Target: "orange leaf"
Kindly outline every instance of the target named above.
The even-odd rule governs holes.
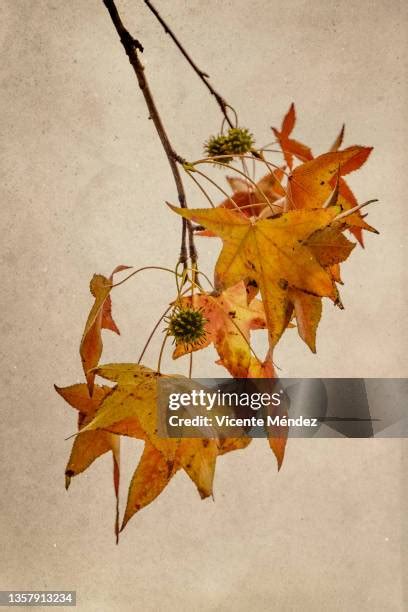
[[[367,147],[353,146],[342,151],[326,153],[309,162],[295,168],[289,178],[288,185],[288,203],[289,209],[314,208],[323,206],[332,193],[336,180],[339,174],[337,204],[344,210],[349,210],[357,205],[357,200],[345,181],[341,176],[359,168],[366,160],[373,148]],[[362,229],[376,233],[375,229],[365,222],[359,211],[347,217],[344,222],[363,247]],[[338,136],[339,143],[342,134]]]
[[[331,194],[338,174],[342,176],[350,172],[359,168],[365,161],[373,148],[368,147],[354,146],[342,151],[326,153],[295,168],[290,175],[288,182],[288,193],[289,207],[292,209],[310,209],[322,207]],[[341,185],[339,190],[341,194]]]
[[[80,353],[84,371],[87,381],[90,393],[92,396],[95,374],[91,370],[97,365],[101,356],[103,347],[101,332],[102,329],[108,329],[118,334],[120,333],[112,317],[110,292],[113,280],[114,274],[128,268],[129,267],[120,265],[114,270],[109,278],[102,275],[94,275],[90,283],[90,290],[95,299],[94,303],[88,317],[80,344]]]
[[[250,331],[267,327],[262,301],[255,299],[247,304],[247,294],[245,284],[241,281],[235,285],[225,290],[220,294],[197,294],[192,297],[184,297],[181,301],[182,306],[192,305],[197,309],[202,309],[207,322],[205,327],[206,335],[203,343],[187,347],[182,344],[178,345],[172,355],[175,359],[187,353],[199,350],[213,342],[220,358],[217,363],[227,368],[231,375],[237,378],[256,377],[261,377],[262,373],[268,377],[273,377],[273,367],[269,360],[267,364],[260,363],[253,355],[250,348]]]
[[[296,140],[289,138],[290,135],[294,128],[296,120],[295,107],[293,102],[283,120],[280,132],[275,128],[272,129],[278,141],[284,155],[287,166],[291,169],[293,165],[293,156],[297,157],[302,162],[313,159],[313,155],[310,148]]]

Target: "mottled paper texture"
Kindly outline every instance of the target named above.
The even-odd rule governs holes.
[[[110,457],[104,456],[65,493],[63,472],[71,443],[63,440],[75,431],[75,416],[51,388],[83,380],[77,347],[92,300],[87,287],[93,272],[108,274],[117,265],[169,265],[178,255],[180,222],[163,203],[177,197],[169,169],[131,70],[101,0],[0,0],[1,70],[1,355],[1,536],[0,589],[76,590],[79,611],[224,612],[259,611],[400,612],[406,609],[407,543],[406,440],[291,440],[280,474],[265,440],[256,440],[248,449],[223,457],[217,469],[214,500],[201,501],[188,479],[179,473],[158,500],[134,518],[115,547],[113,534],[114,501]],[[278,125],[293,100],[298,108],[296,135],[317,153],[327,150],[345,121],[347,144],[373,145],[376,149],[363,169],[349,180],[362,202],[376,196],[380,202],[370,207],[369,222],[380,230],[380,236],[366,235],[366,250],[358,249],[344,266],[343,313],[327,304],[319,332],[316,357],[290,330],[277,350],[276,361],[284,377],[401,377],[407,375],[407,197],[407,3],[397,0],[300,1],[259,0],[207,1],[157,0],[157,5],[201,67],[210,73],[212,82],[239,111],[242,124],[253,130],[259,145],[271,140],[270,125]],[[174,146],[187,159],[201,156],[201,142],[220,128],[219,109],[140,0],[116,0],[128,28],[146,46],[143,61]],[[123,336],[105,335],[105,360],[135,360],[151,327],[174,292],[169,274],[148,271],[114,292],[114,313]],[[142,448],[136,440],[123,441],[123,481],[126,485]],[[194,373],[204,376],[224,375],[212,350],[197,356]],[[213,263],[216,249],[202,238],[200,260],[204,270]],[[164,363],[171,373],[186,373],[186,362]],[[148,364],[155,366],[161,335],[147,355]],[[188,184],[190,205],[201,206],[201,195]]]

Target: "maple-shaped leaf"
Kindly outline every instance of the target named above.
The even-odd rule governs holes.
[[[255,298],[248,305],[245,284],[241,281],[234,286],[228,288],[219,294],[208,294],[204,293],[183,297],[180,301],[180,306],[192,306],[196,309],[201,309],[206,320],[204,340],[199,343],[187,346],[181,343],[177,345],[173,354],[175,359],[187,353],[201,349],[213,343],[220,358],[217,363],[224,366],[234,378],[259,377],[274,377],[274,373],[271,358],[261,363],[253,354],[250,347],[250,331],[266,328],[266,320],[262,302]]]
[[[323,154],[310,161],[302,164],[293,169],[288,181],[289,196],[289,204],[291,208],[299,209],[308,208],[318,208],[322,206],[330,196],[335,185],[337,176],[343,176],[361,167],[368,157],[372,150],[372,147],[353,146],[341,151],[331,152]]]
[[[245,448],[251,442],[251,438],[227,438],[217,443],[215,440],[195,439],[183,439],[170,442],[177,447],[174,462],[169,462],[161,452],[149,442],[145,443],[144,451],[130,483],[126,508],[121,528],[122,531],[133,515],[156,499],[165,488],[176,472],[181,468],[185,470],[191,479],[196,484],[202,500],[212,494],[212,486],[217,456],[233,451]]]
[[[72,478],[86,470],[96,459],[111,450],[113,458],[113,480],[116,499],[116,512],[115,531],[118,536],[118,515],[119,509],[118,505],[120,470],[120,441],[119,437],[110,432],[99,430],[101,431],[89,431],[76,437],[74,441],[68,462],[65,471],[65,485],[68,490]],[[89,424],[94,418],[101,404],[112,391],[111,387],[95,385],[92,396],[90,396],[88,386],[84,383],[63,387],[54,386],[55,390],[67,403],[78,411],[78,430]]]
[[[293,102],[283,120],[282,125],[280,130],[272,127],[272,130],[278,141],[284,155],[286,163],[290,169],[292,169],[294,156],[303,162],[313,159],[313,155],[309,147],[290,137],[295,125],[296,119],[295,107]]]
[[[354,195],[342,177],[362,166],[372,151],[371,147],[353,146],[341,151],[325,153],[293,169],[288,181],[287,200],[289,209],[312,209],[324,206],[332,193],[338,179],[338,189],[337,204],[344,210],[349,210],[358,204]],[[358,210],[346,218],[345,223],[361,243],[361,229],[374,232],[377,231],[365,222]]]
[[[124,364],[109,364],[101,366],[95,370],[95,374],[117,383],[100,407],[94,419],[81,430],[79,437],[86,432],[104,430],[123,435],[135,435],[145,440],[145,450],[133,476],[129,492],[127,504],[121,530],[133,515],[156,498],[179,469],[183,469],[195,484],[202,499],[212,495],[212,490],[216,459],[218,455],[218,443],[216,439],[163,438],[158,435],[157,382],[161,375],[140,364]],[[244,447],[237,445],[236,449]],[[148,482],[152,485],[150,490]]]
[[[80,345],[80,353],[83,367],[91,396],[92,394],[95,375],[91,370],[97,365],[101,356],[103,347],[101,333],[102,329],[108,329],[118,334],[120,333],[112,317],[110,292],[112,285],[114,274],[130,267],[121,265],[112,272],[109,278],[102,275],[94,275],[90,283],[90,290],[95,300],[87,319]]]
[[[310,249],[305,243],[315,232],[328,226],[340,211],[338,207],[332,206],[327,209],[292,211],[273,218],[253,222],[242,215],[226,209],[180,209],[172,206],[173,210],[185,218],[192,220],[209,229],[223,240],[223,248],[216,264],[215,273],[216,286],[221,289],[230,287],[241,281],[253,280],[259,288],[265,312],[271,347],[276,344],[289,322],[291,313],[288,297],[288,288],[296,288],[321,297],[326,296],[336,300],[336,293],[331,276],[317,260]]]

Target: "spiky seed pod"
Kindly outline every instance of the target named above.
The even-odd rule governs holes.
[[[197,309],[187,306],[176,306],[170,316],[165,319],[166,323],[168,324],[167,333],[173,337],[176,344],[182,344],[187,348],[195,344],[200,344],[205,340],[206,334],[205,326],[207,321],[203,314],[203,308]]]
[[[207,156],[210,157],[224,156],[229,154],[229,144],[228,137],[221,134],[217,136],[212,136],[208,139],[204,145],[204,151]],[[224,157],[218,161],[225,163],[232,161],[232,157]]]
[[[228,147],[228,152],[232,154],[243,154],[250,151],[254,145],[254,139],[252,135],[247,128],[240,128],[230,128],[227,135]]]
[[[208,157],[227,156],[219,159],[218,161],[224,163],[228,163],[232,160],[234,155],[243,154],[251,151],[254,145],[254,138],[247,128],[240,128],[230,128],[226,135],[221,134],[216,136],[211,136],[204,145],[205,153]]]

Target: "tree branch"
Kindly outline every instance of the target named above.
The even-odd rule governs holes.
[[[209,75],[203,71],[197,66],[188,53],[156,9],[150,1],[151,0],[144,0],[146,5],[155,16],[162,26],[166,34],[169,35],[187,61],[214,97],[226,121],[230,127],[235,127],[233,123],[229,118],[227,108],[232,109],[235,115],[234,110],[216,90],[212,86],[209,81]]]
[[[155,103],[144,71],[144,67],[139,58],[138,51],[143,52],[143,47],[139,41],[134,39],[124,26],[117,9],[114,0],[103,0],[104,4],[108,11],[114,26],[135,73],[149,112],[149,115],[153,122],[167,157],[175,182],[177,190],[179,203],[182,208],[186,208],[186,195],[177,163],[181,159],[174,150],[171,144],[163,124]],[[197,255],[194,243],[194,237],[192,227],[190,222],[183,219],[181,247],[179,261],[185,265],[187,260],[186,235],[186,230],[188,231],[189,241],[189,254],[194,269],[197,259]]]

